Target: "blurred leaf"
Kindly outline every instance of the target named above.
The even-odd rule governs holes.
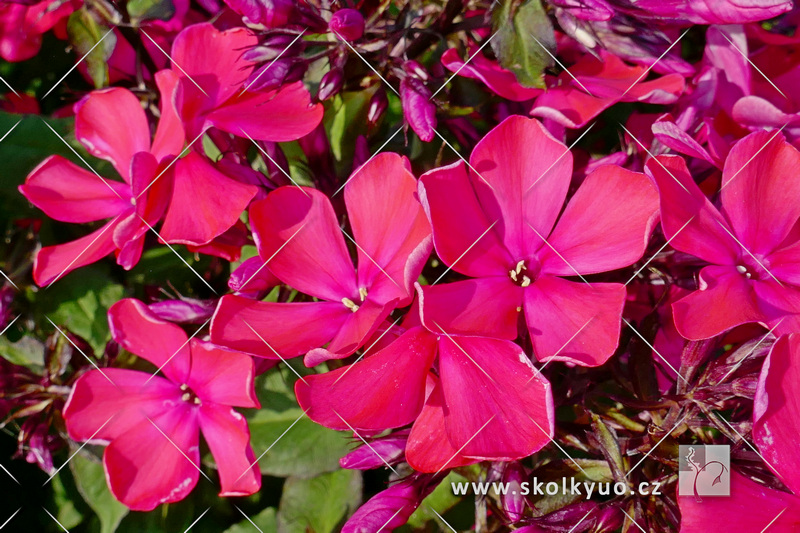
[[[332,120],[326,119],[326,129],[328,130],[332,153],[337,162],[345,161],[351,164],[354,151],[355,141],[358,135],[365,133],[367,106],[375,90],[365,90],[356,92],[345,92],[331,100],[334,111]],[[326,117],[330,114],[326,113]]]
[[[30,336],[26,336],[16,342],[12,342],[4,335],[0,337],[0,356],[1,356],[12,363],[29,368],[37,367],[40,368],[44,365],[44,346],[42,342]]]
[[[142,21],[155,20],[160,20],[165,21],[171,19],[175,13],[175,6],[171,0],[129,0],[126,7],[129,15],[135,25]]]
[[[153,285],[161,287],[167,285],[173,287],[181,294],[185,296],[198,296],[198,289],[203,290],[205,286],[192,269],[202,274],[207,270],[212,258],[204,254],[198,257],[183,246],[172,245],[173,250],[164,245],[157,245],[152,248],[145,250],[139,262],[127,274],[128,283],[136,286]],[[190,268],[183,262],[181,258],[192,267]]]
[[[310,530],[316,533],[331,533],[357,508],[361,500],[362,481],[360,472],[349,470],[339,470],[309,479],[289,478],[285,483],[278,513],[278,530],[282,533],[305,533]]]
[[[116,500],[107,488],[105,474],[102,464],[91,460],[77,453],[69,463],[79,491],[87,503],[96,512],[101,524],[101,533],[113,533],[123,518],[128,514],[129,510],[126,506]]]
[[[85,57],[84,61],[87,67],[89,75],[96,88],[101,88],[107,86],[109,82],[109,70],[107,62],[115,48],[116,37],[109,27],[97,19],[95,15],[85,7],[71,14],[67,23],[67,32],[70,43],[74,46],[79,57]]]
[[[38,323],[50,325],[45,317],[47,317],[60,327],[64,327],[85,339],[97,353],[102,352],[110,336],[107,315],[108,308],[124,296],[124,288],[111,280],[107,269],[103,265],[89,265],[69,274],[56,282],[53,286],[38,293],[36,309],[39,314],[44,315]]]
[[[254,516],[249,517],[252,523],[246,519],[239,523],[225,530],[223,533],[275,533],[278,529],[276,511],[274,507],[269,507]]]
[[[539,0],[528,0],[522,3],[517,0],[502,0],[501,4],[494,9],[492,16],[493,29],[497,34],[491,42],[492,48],[502,67],[513,72],[520,84],[526,87],[544,88],[543,71],[554,64],[548,51],[554,54],[556,47],[554,29]]]
[[[84,517],[75,504],[61,474],[58,474],[50,481],[53,493],[53,500],[57,511],[55,515],[59,522],[67,529],[71,529],[75,527],[83,521]],[[75,497],[80,498],[76,493]],[[73,486],[72,491],[75,490]]]
[[[434,490],[424,499],[420,505],[409,518],[408,525],[414,528],[423,528],[427,522],[438,519],[434,511],[440,514],[444,514],[460,501],[463,498],[454,494],[451,483],[469,483],[468,479],[461,475],[455,472],[450,472]]]

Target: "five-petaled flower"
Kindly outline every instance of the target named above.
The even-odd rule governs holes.
[[[159,320],[142,302],[127,298],[115,304],[109,311],[109,322],[114,339],[124,348],[157,366],[165,377],[135,370],[116,368],[93,369],[82,375],[75,384],[64,410],[67,431],[72,439],[107,444],[103,457],[103,464],[110,489],[117,499],[134,510],[150,510],[161,504],[182,500],[194,488],[201,472],[199,438],[201,431],[218,465],[222,496],[251,495],[260,489],[261,476],[249,441],[250,437],[246,420],[233,407],[260,407],[254,391],[254,362],[250,356],[224,349],[207,342],[189,338],[179,326]]]

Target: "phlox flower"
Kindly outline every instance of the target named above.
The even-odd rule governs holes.
[[[19,189],[28,200],[56,220],[74,223],[83,223],[112,218],[105,225],[86,236],[68,243],[43,248],[37,253],[33,272],[34,280],[41,286],[51,283],[72,270],[94,262],[113,252],[119,265],[131,269],[140,259],[146,234],[163,216],[164,222],[160,235],[164,241],[198,246],[206,244],[232,226],[256,193],[256,187],[239,183],[216,170],[203,156],[193,152],[175,162],[184,145],[183,127],[170,102],[177,80],[168,70],[155,76],[162,96],[161,116],[152,143],[147,117],[137,97],[127,89],[113,88],[92,92],[76,104],[75,134],[77,138],[92,155],[111,162],[124,181],[107,180],[57,155],[47,158],[30,173]]]
[[[800,405],[796,393],[800,380],[800,334],[792,334],[778,338],[773,346],[762,368],[754,404],[753,439],[766,463],[792,493],[784,492],[764,486],[735,471],[731,473],[730,497],[718,498],[704,498],[700,503],[691,495],[678,498],[682,518],[681,531],[688,533],[706,530],[712,522],[716,530],[727,530],[745,533],[759,533],[765,529],[779,533],[794,533],[800,525],[800,482],[796,476],[800,462],[797,455],[797,435],[800,430]]]
[[[692,340],[707,339],[743,323],[760,323],[775,330],[776,334],[795,331],[800,327],[800,244],[797,222],[800,217],[800,183],[795,175],[800,163],[800,152],[785,141],[779,132],[756,132],[739,141],[730,151],[723,167],[719,207],[715,207],[694,182],[683,159],[677,156],[661,156],[646,163],[646,170],[654,178],[660,192],[662,229],[673,247],[712,263],[699,271],[699,289],[672,304],[675,325],[680,335]]]
[[[319,300],[311,302],[284,303],[262,302],[235,295],[224,295],[212,320],[211,337],[215,343],[268,358],[305,356],[306,365],[312,366],[325,359],[348,356],[361,347],[393,309],[410,304],[413,287],[431,250],[430,226],[416,195],[417,182],[407,167],[407,161],[396,154],[385,153],[377,156],[355,171],[344,188],[344,198],[358,258],[357,269],[353,267],[346,241],[329,199],[316,189],[287,186],[279,188],[251,206],[250,220],[260,257],[272,274],[284,283]],[[328,350],[317,350],[326,345]]]
[[[658,194],[646,176],[612,165],[601,166],[588,175],[561,214],[572,176],[572,156],[565,146],[553,138],[538,121],[512,115],[487,134],[473,150],[468,168],[463,161],[430,171],[420,179],[419,196],[431,222],[435,248],[440,258],[452,269],[473,279],[425,287],[423,312],[433,331],[516,339],[519,314],[524,313],[535,355],[540,361],[552,358],[590,366],[602,364],[616,350],[626,290],[622,284],[567,280],[563,277],[582,276],[626,267],[641,258],[656,217]]]
[[[72,439],[108,445],[103,453],[103,465],[110,490],[118,500],[134,510],[151,510],[160,504],[179,501],[188,495],[197,483],[200,472],[199,434],[203,435],[217,464],[221,486],[220,496],[237,496],[253,494],[260,489],[260,474],[249,440],[249,431],[245,420],[233,407],[260,407],[253,388],[254,364],[251,356],[223,349],[207,342],[188,338],[184,331],[176,325],[159,320],[143,303],[133,299],[125,299],[113,305],[109,312],[109,322],[114,339],[125,349],[156,365],[165,377],[134,370],[113,368],[95,369],[83,374],[75,383],[64,410],[67,432]]]

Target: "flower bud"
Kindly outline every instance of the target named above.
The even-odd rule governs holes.
[[[294,11],[294,2],[287,0],[225,0],[226,3],[237,13],[243,16],[247,24],[258,25],[267,28],[271,28],[282,27],[288,23]]]
[[[386,464],[396,464],[404,458],[404,453],[409,431],[398,432],[383,438],[371,442],[369,446],[364,445],[357,448],[340,459],[340,466],[343,468],[359,470],[369,470],[383,467]]]
[[[597,533],[609,533],[618,529],[623,524],[623,512],[617,507],[610,506],[601,510],[597,518],[594,531]]]
[[[329,23],[329,29],[345,41],[355,41],[362,37],[365,29],[365,23],[363,15],[358,11],[354,9],[340,9],[334,13]]]
[[[424,498],[435,488],[435,484],[431,483],[430,476],[420,476],[407,478],[379,493],[364,504],[352,515],[342,529],[342,533],[355,533],[384,530],[391,531],[405,524]]]
[[[381,86],[370,99],[367,114],[367,119],[370,126],[375,126],[388,107],[388,99],[385,91]]]
[[[255,256],[244,261],[231,273],[228,283],[229,288],[237,294],[241,296],[257,299],[261,299],[271,289],[280,283],[264,264],[260,257]]]
[[[317,95],[317,99],[320,101],[324,101],[334,95],[339,93],[341,91],[344,81],[344,73],[339,69],[332,69],[323,76],[320,83]]]
[[[501,495],[501,502],[506,514],[510,521],[517,522],[523,518],[526,505],[526,499],[521,485],[526,479],[526,473],[524,467],[519,462],[507,463],[502,473],[502,482],[506,484],[510,489]]]
[[[292,59],[281,59],[266,64],[254,70],[250,75],[245,85],[249,91],[267,91],[276,89],[285,84],[300,80],[305,73],[307,66],[305,62]]]
[[[295,36],[288,34],[277,34],[269,37],[260,44],[244,52],[242,58],[248,61],[258,63],[272,61],[281,55],[285,56],[289,55],[290,51],[285,51],[291,44],[292,50],[300,44],[301,47],[302,40],[295,41]],[[292,44],[293,40],[296,44]]]
[[[434,138],[434,132],[436,125],[436,109],[435,105],[431,100],[431,92],[419,79],[408,76],[401,81],[400,88],[400,93],[404,115],[407,123],[415,131],[422,141],[429,142]]]
[[[153,303],[147,307],[161,319],[166,321],[179,323],[192,324],[202,324],[211,317],[216,307],[216,300],[201,300],[189,298],[175,300],[167,300]]]

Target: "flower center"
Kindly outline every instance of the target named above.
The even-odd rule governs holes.
[[[747,279],[762,280],[770,277],[769,273],[765,264],[766,258],[757,258],[748,255],[741,257],[736,267],[737,272],[742,275]]]
[[[352,299],[348,298],[342,298],[343,305],[349,309],[354,313],[359,310],[359,304],[356,304]],[[367,288],[362,287],[358,290],[359,294],[360,302],[363,303],[366,299],[368,295]]]
[[[189,388],[187,384],[183,384],[179,387],[183,394],[182,393],[181,399],[182,401],[196,405],[201,405],[201,401],[193,391]]]
[[[521,287],[528,287],[532,282],[532,273],[528,271],[525,260],[520,260],[513,269],[509,271],[509,277],[511,278],[512,282]]]

